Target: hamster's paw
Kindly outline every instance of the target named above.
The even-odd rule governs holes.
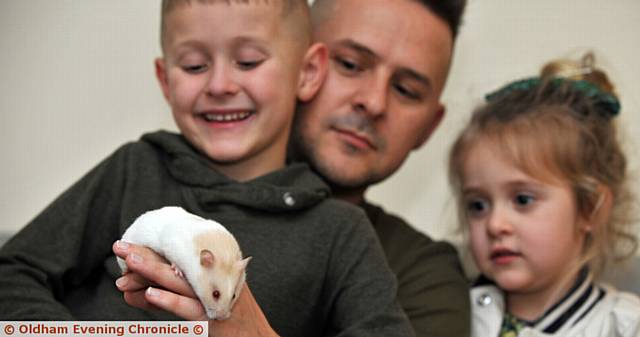
[[[173,270],[175,275],[179,277],[184,279],[184,275],[183,273],[178,267],[175,263],[172,263],[171,265],[171,269]]]

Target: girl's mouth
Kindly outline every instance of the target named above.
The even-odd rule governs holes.
[[[496,264],[501,265],[509,264],[521,256],[521,254],[507,249],[497,249],[493,251],[492,251],[490,255],[490,260]]]

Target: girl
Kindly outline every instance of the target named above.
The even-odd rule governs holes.
[[[514,82],[487,96],[487,103],[474,113],[470,122],[456,141],[450,155],[450,179],[458,202],[462,223],[468,227],[471,252],[482,275],[471,291],[473,337],[505,336],[640,336],[640,300],[632,294],[619,292],[596,281],[606,263],[634,255],[638,241],[630,232],[631,197],[626,184],[626,159],[617,140],[613,118],[618,114],[620,106],[606,75],[593,67],[593,56],[589,53],[581,62],[557,61],[546,66],[539,77]]]

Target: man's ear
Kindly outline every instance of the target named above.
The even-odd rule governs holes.
[[[424,145],[431,135],[437,128],[439,126],[445,115],[446,109],[444,105],[439,102],[432,118],[429,123],[425,128],[413,148],[415,150],[419,148]]]
[[[156,58],[154,63],[155,65],[155,71],[156,77],[158,81],[164,96],[167,101],[169,100],[169,88],[167,75],[166,70],[166,64],[164,58]]]
[[[300,101],[306,102],[312,99],[318,91],[326,76],[327,71],[328,51],[325,45],[320,43],[315,43],[308,48],[303,59],[300,72],[297,91],[297,96]]]

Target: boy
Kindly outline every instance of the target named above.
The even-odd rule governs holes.
[[[329,188],[304,165],[285,166],[285,152],[296,98],[307,101],[315,94],[325,71],[326,49],[319,45],[310,45],[308,10],[305,0],[251,1],[163,1],[162,42],[163,58],[156,61],[156,74],[182,135],[159,132],[144,135],[139,141],[123,146],[62,195],[6,245],[0,253],[0,314],[1,320],[127,320],[176,319],[167,313],[144,311],[128,306],[113,283],[120,274],[110,247],[138,215],[148,210],[170,205],[181,206],[191,212],[221,222],[235,236],[245,254],[253,257],[246,280],[272,326],[282,336],[318,336],[326,334],[393,336],[411,335],[408,324],[395,303],[395,280],[387,267],[376,239],[364,215],[346,204],[328,198]]]

